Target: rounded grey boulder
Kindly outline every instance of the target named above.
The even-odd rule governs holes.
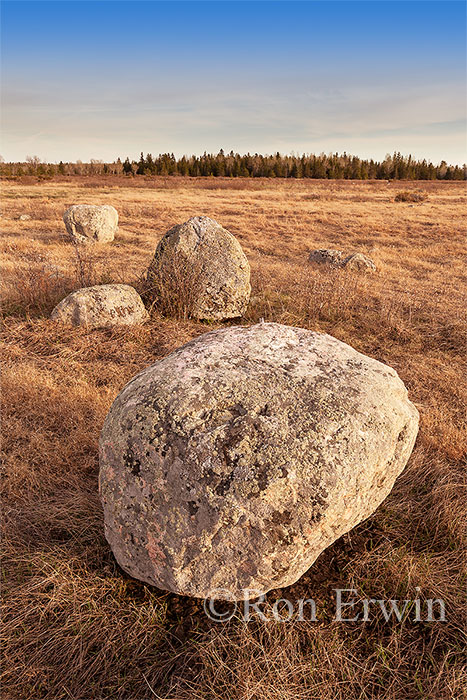
[[[75,243],[109,242],[113,240],[118,229],[118,214],[116,209],[109,205],[101,205],[103,206],[81,204],[72,206],[64,212],[63,217],[67,232]]]
[[[132,325],[142,323],[148,318],[148,314],[140,296],[134,288],[128,285],[120,284],[107,284],[80,289],[68,295],[54,308],[51,314],[52,319],[76,326],[85,325],[92,328],[109,327],[120,325]]]
[[[100,492],[104,509],[105,535],[120,566],[132,576],[163,589],[195,597],[215,596],[214,589],[227,589],[234,598],[241,599],[294,583],[331,543],[373,513],[387,495],[410,456],[418,430],[418,412],[407,397],[406,388],[394,370],[330,336],[274,323],[261,323],[251,327],[229,327],[202,335],[136,375],[117,396],[106,418],[100,440]]]
[[[190,217],[185,223],[173,227],[163,236],[156,249],[155,254],[147,273],[149,291],[156,294],[165,287],[175,293],[182,289],[190,309],[190,315],[196,318],[206,320],[219,320],[238,317],[243,315],[248,305],[251,290],[250,283],[250,266],[240,244],[234,236],[215,221],[205,216]]]

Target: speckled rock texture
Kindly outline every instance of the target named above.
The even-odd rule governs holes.
[[[108,242],[113,241],[118,228],[118,214],[116,209],[109,205],[98,206],[81,204],[83,205],[75,205],[66,210],[63,217],[67,232],[75,243],[83,243]]]
[[[329,249],[316,249],[310,253],[309,257],[309,261],[319,264],[332,266],[333,267],[339,267],[342,260],[344,256],[343,252],[339,250]]]
[[[105,534],[120,566],[132,576],[160,588],[188,596],[205,597],[218,588],[228,589],[236,599],[256,596],[244,590],[264,591],[293,584],[331,543],[373,513],[389,493],[410,456],[418,430],[418,412],[407,397],[406,388],[394,370],[330,336],[274,323],[263,323],[250,327],[231,327],[203,334],[134,377],[116,398],[106,418],[100,440],[100,492],[104,508]]]
[[[370,258],[361,253],[353,253],[346,256],[342,251],[331,249],[316,249],[309,254],[309,261],[315,263],[335,268],[343,268],[348,270],[357,271],[372,272],[376,270],[376,265]]]
[[[361,253],[354,253],[349,255],[342,261],[341,266],[346,269],[358,271],[368,272],[372,272],[376,271],[376,266],[374,262],[368,257]]]
[[[149,317],[140,296],[132,286],[121,284],[106,284],[80,289],[68,295],[54,308],[51,314],[52,319],[77,326],[84,325],[92,328],[105,327],[110,327],[118,325],[132,325],[142,323]]]
[[[156,249],[154,257],[147,274],[148,283],[158,285],[164,282],[164,275],[170,274],[170,265],[176,255],[181,268],[189,275],[196,275],[196,291],[191,313],[194,318],[206,320],[218,320],[239,317],[244,314],[248,305],[251,290],[250,283],[250,266],[238,240],[228,231],[215,221],[205,216],[197,216],[191,218],[183,224],[174,226],[164,235]]]

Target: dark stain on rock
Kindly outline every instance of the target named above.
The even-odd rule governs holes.
[[[278,511],[274,511],[272,515],[272,522],[275,524],[288,524],[291,522],[292,518],[291,514],[289,510],[285,510],[282,512]]]
[[[233,480],[233,474],[230,474],[230,475],[222,479],[218,485],[215,489],[215,491],[218,495],[223,496],[224,496],[226,492],[229,488]]]
[[[269,470],[268,468],[260,470],[258,468],[258,473],[256,478],[256,482],[258,486],[260,492],[266,490],[267,487],[269,482],[268,474]],[[255,465],[256,468],[260,465]]]
[[[126,468],[130,470],[133,475],[139,476],[141,469],[141,461],[135,455],[132,447],[128,446],[126,451],[123,456],[123,460]]]
[[[199,509],[199,505],[197,505],[195,501],[188,501],[187,504],[188,510],[190,515],[196,515]]]

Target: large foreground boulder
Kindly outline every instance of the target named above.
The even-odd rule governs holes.
[[[63,219],[68,233],[75,243],[109,242],[113,240],[118,228],[118,214],[116,209],[108,204],[103,206],[80,204],[82,205],[74,205],[67,209],[63,215]]]
[[[326,547],[372,513],[386,497],[411,454],[418,428],[418,414],[395,370],[360,353],[331,336],[273,323],[263,323],[250,327],[231,327],[204,334],[141,372],[117,396],[107,416],[100,439],[100,491],[104,509],[106,537],[120,565],[128,574],[158,587],[189,596],[204,597],[219,588],[228,589],[237,600],[249,595],[244,589],[265,591],[295,583]]]
[[[110,327],[118,325],[132,325],[142,323],[148,318],[148,314],[140,296],[133,287],[123,284],[107,284],[80,289],[68,295],[53,309],[51,316],[53,320],[65,322],[75,326],[84,325],[92,328],[105,327]]]
[[[238,317],[243,315],[248,305],[251,290],[250,283],[250,266],[240,244],[234,236],[215,221],[205,216],[198,216],[170,229],[159,242],[147,274],[148,286],[154,297],[180,296],[180,303],[186,306],[190,315],[195,318],[207,320],[219,320]]]

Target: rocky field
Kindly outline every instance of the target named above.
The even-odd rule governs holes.
[[[3,182],[2,241],[3,350],[4,560],[3,695],[7,700],[141,700],[153,697],[166,700],[448,700],[465,697],[463,645],[464,614],[463,531],[465,520],[465,282],[465,185],[459,182],[354,182],[301,180],[66,177],[38,183],[34,178]],[[190,340],[215,328],[257,324],[261,319],[329,334],[396,370],[420,413],[420,428],[412,456],[389,496],[370,517],[326,549],[308,571],[291,587],[269,591],[265,611],[279,598],[314,598],[318,620],[280,622],[255,616],[247,623],[235,615],[227,623],[210,621],[199,600],[161,591],[128,576],[118,566],[104,536],[102,507],[98,495],[98,438],[113,399],[136,373]],[[148,298],[144,279],[158,243],[168,229],[194,216],[211,216],[238,239],[251,267],[251,298],[243,319],[200,321],[191,320],[187,299],[165,298],[163,304]],[[50,319],[52,310],[69,292],[100,284],[132,285],[143,295],[150,317],[142,324],[104,328],[73,327]],[[335,588],[356,589],[358,599],[443,599],[446,610],[446,622],[414,622],[412,613],[399,621],[374,612],[367,621],[335,621]],[[73,204],[111,205],[118,211],[119,227],[113,241],[73,246],[61,216]],[[373,261],[376,271],[315,264],[308,259],[314,249],[359,253]]]

